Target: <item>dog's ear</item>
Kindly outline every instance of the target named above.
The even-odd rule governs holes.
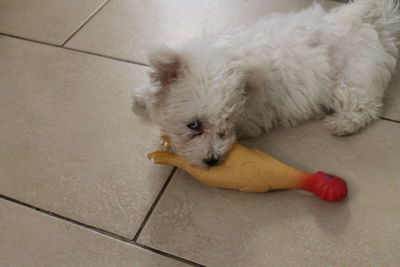
[[[165,89],[170,85],[178,80],[182,75],[182,71],[183,67],[181,58],[176,51],[168,48],[163,47],[161,48],[153,48],[148,54],[148,59],[150,64],[151,70],[150,76],[152,83],[157,85]]]

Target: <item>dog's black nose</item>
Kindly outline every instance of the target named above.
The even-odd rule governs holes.
[[[212,155],[210,158],[204,160],[205,163],[209,166],[214,166],[214,165],[218,164],[219,161],[219,159],[220,161],[219,156]]]

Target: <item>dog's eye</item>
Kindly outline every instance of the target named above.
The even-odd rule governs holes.
[[[202,129],[202,124],[200,120],[196,120],[189,122],[187,125],[188,128],[192,130],[199,131]]]
[[[218,136],[221,138],[224,138],[226,134],[225,131],[221,131],[223,132],[218,132]]]

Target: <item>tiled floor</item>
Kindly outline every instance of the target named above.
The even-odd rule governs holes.
[[[297,191],[281,191],[264,194],[250,194],[212,188],[202,185],[181,171],[173,172],[172,168],[152,165],[145,157],[148,152],[157,148],[159,133],[157,129],[139,120],[130,110],[130,91],[146,78],[145,49],[155,41],[175,45],[206,30],[214,30],[233,23],[247,23],[274,11],[289,12],[309,5],[314,0],[260,0],[240,1],[218,0],[155,0],[150,1],[128,0],[58,0],[1,0],[0,6],[0,266],[221,266],[398,266],[400,241],[400,63],[387,93],[383,118],[355,136],[340,138],[331,136],[319,121],[309,122],[291,129],[276,128],[271,134],[243,142],[268,153],[293,166],[312,172],[318,169],[339,174],[349,181],[350,195],[344,202],[331,204]],[[325,6],[338,5],[329,0]]]

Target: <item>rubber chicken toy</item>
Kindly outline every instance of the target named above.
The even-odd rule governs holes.
[[[203,168],[190,165],[186,160],[173,153],[165,151],[157,151],[149,154],[147,157],[157,164],[163,164],[175,166],[182,169],[203,183],[215,187],[231,189],[249,192],[265,192],[276,189],[300,189],[309,191],[323,199],[332,202],[341,200],[347,196],[347,186],[345,181],[338,177],[321,172],[312,174],[306,173],[291,167],[258,150],[248,148],[238,143],[235,143],[224,162],[219,165],[208,168]],[[162,136],[162,143],[166,148],[171,148],[168,137]]]

